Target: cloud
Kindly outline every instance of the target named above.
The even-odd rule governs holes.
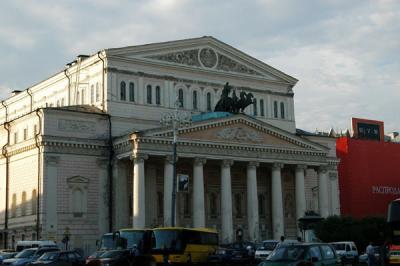
[[[109,1],[105,0],[71,1],[61,0],[56,2],[48,0],[39,1],[1,1],[0,8],[7,11],[0,18],[0,55],[3,60],[0,64],[3,88],[25,88],[58,71],[78,54],[92,54],[101,49],[211,35],[299,79],[299,83],[295,86],[296,118],[298,127],[310,130],[349,127],[350,117],[355,116],[384,120],[388,130],[399,129],[400,118],[395,111],[400,94],[397,78],[400,68],[400,2],[395,0],[366,1],[362,0],[351,1],[335,0],[318,1],[262,0],[251,1],[237,0],[227,1],[193,0]]]

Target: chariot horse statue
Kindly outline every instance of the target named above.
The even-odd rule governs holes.
[[[240,92],[240,98],[237,97],[236,94],[235,90],[233,90],[232,95],[232,97],[229,97],[229,93],[230,94],[232,90],[232,86],[230,86],[228,82],[227,82],[224,87],[221,96],[220,100],[217,103],[214,110],[216,112],[228,112],[233,113],[235,114],[240,112],[243,113],[244,109],[249,105],[254,103],[254,97],[252,93]]]

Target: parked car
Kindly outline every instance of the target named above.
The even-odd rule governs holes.
[[[273,252],[269,255],[267,259],[260,263],[259,266],[277,266],[296,265],[335,266],[340,265],[340,259],[336,253],[332,245],[323,243],[296,243],[298,244],[282,245],[275,248]]]
[[[258,246],[255,252],[255,260],[258,261],[265,260],[269,255],[275,248],[279,241],[275,240],[265,240]]]
[[[17,253],[18,255],[18,252],[0,252],[0,265],[2,265],[4,260],[13,258],[13,256],[14,258]]]
[[[2,265],[22,266],[24,266],[31,262],[35,261],[36,260],[45,253],[48,252],[55,251],[59,251],[59,249],[54,247],[48,247],[44,248],[33,248],[25,249],[17,254],[14,258],[4,260]]]
[[[378,246],[373,246],[374,250],[375,261],[375,265],[379,265],[380,261],[380,247]],[[368,262],[368,255],[365,253],[364,253],[360,255],[358,261],[361,264],[367,264]]]
[[[78,266],[85,265],[85,261],[84,259],[78,252],[74,251],[58,251],[54,252],[48,252],[44,254],[39,258],[35,261],[27,264],[27,266],[37,266],[41,265],[52,266]]]
[[[230,244],[226,245],[222,245],[221,247],[216,250],[215,254],[208,256],[208,264],[227,265],[240,265],[247,264],[254,261],[254,252],[256,248],[255,244],[251,242],[237,242]]]
[[[88,263],[85,265],[99,265],[116,266],[129,265],[132,261],[132,259],[131,254],[129,250],[110,250],[105,252],[96,259],[92,260]]]
[[[89,264],[91,261],[96,260],[103,254],[107,251],[105,250],[99,250],[97,251],[96,251],[90,255],[86,258],[86,264]]]
[[[18,241],[16,245],[16,251],[19,252],[25,249],[30,248],[35,248],[54,247],[52,248],[57,247],[56,243],[54,241],[50,240],[21,240],[23,241]]]
[[[341,242],[335,242],[331,243],[334,247],[337,253],[341,259],[343,265],[356,265],[358,264],[359,254],[356,246],[354,242],[350,241],[343,241]]]

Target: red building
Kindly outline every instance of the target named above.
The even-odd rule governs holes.
[[[353,138],[347,137],[342,137],[337,140],[337,155],[340,159],[339,170],[340,201],[341,207],[341,214],[344,216],[350,216],[358,218],[368,216],[386,216],[389,202],[400,197],[400,144],[397,143],[385,142],[383,134],[383,122],[369,120],[353,119]]]

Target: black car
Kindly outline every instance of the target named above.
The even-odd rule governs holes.
[[[255,244],[250,242],[238,242],[226,245],[222,245],[221,247],[216,250],[215,254],[208,256],[208,264],[219,265],[239,265],[250,264],[254,262],[254,258]]]
[[[14,257],[9,259],[5,259],[3,262],[3,265],[13,265],[24,266],[31,262],[35,261],[45,253],[55,251],[59,251],[59,248],[55,247],[43,247],[39,248],[31,248],[25,249],[20,252]]]
[[[46,265],[50,266],[54,265],[61,266],[78,266],[85,265],[85,261],[84,259],[78,252],[74,251],[58,251],[56,252],[49,252],[44,254],[36,261],[29,264],[27,265],[33,266]]]
[[[125,265],[129,266],[132,262],[132,256],[130,251],[128,250],[110,250],[105,252],[96,259],[91,260],[87,265],[97,265],[118,266],[125,266]]]

